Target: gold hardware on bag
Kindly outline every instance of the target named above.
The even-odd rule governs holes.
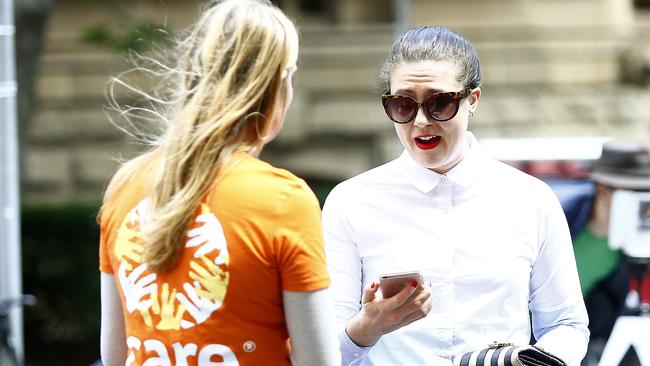
[[[503,342],[493,341],[492,343],[488,345],[488,348],[493,349],[495,349],[508,346],[512,346],[515,344],[508,342]]]

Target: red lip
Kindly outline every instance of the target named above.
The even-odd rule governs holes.
[[[419,148],[423,150],[429,150],[433,149],[439,145],[442,139],[442,137],[438,135],[432,135],[428,134],[426,135],[421,135],[414,138],[415,145]]]

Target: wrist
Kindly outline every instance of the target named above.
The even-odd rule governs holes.
[[[360,347],[369,347],[374,346],[381,337],[381,334],[378,335],[368,331],[366,326],[364,326],[363,321],[360,317],[360,314],[356,314],[358,315],[349,320],[345,327],[345,331],[348,337],[355,344]]]

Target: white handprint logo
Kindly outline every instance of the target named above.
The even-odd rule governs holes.
[[[149,327],[161,330],[190,328],[206,321],[222,304],[226,295],[230,277],[229,268],[230,259],[223,227],[207,205],[201,204],[198,214],[194,219],[191,229],[187,231],[185,248],[196,248],[189,262],[189,269],[186,277],[178,280],[184,281],[183,290],[174,288],[165,280],[165,274],[148,273],[143,254],[145,240],[142,233],[142,227],[150,213],[150,200],[144,199],[126,214],[122,222],[113,251],[120,263],[117,275],[125,301],[125,307],[128,313],[139,312],[145,324]]]
[[[187,311],[194,319],[195,323],[184,320],[180,321],[183,328],[188,328],[201,323],[208,319],[213,312],[221,306],[222,302],[216,298],[213,302],[209,297],[199,295],[196,290],[197,289],[202,290],[200,283],[198,281],[194,281],[194,286],[187,282],[182,286],[190,299],[188,299],[182,292],[176,295],[177,299],[184,305]]]
[[[127,276],[127,265],[123,262],[119,265],[118,274],[119,280],[126,302],[126,307],[128,312],[131,313],[137,310],[142,310],[152,306],[151,294],[157,290],[157,284],[153,283],[156,279],[156,273],[151,273],[141,278],[140,277],[147,268],[146,264],[142,264],[137,267]],[[150,297],[146,300],[143,300],[146,296]]]
[[[186,242],[186,247],[190,248],[200,246],[194,254],[194,258],[199,258],[215,250],[218,250],[218,256],[215,260],[215,264],[219,265],[225,263],[228,256],[226,241],[223,229],[218,219],[209,209],[206,205],[201,204],[201,214],[195,218],[195,222],[199,223],[203,223],[201,226],[188,231],[187,236],[191,239]]]

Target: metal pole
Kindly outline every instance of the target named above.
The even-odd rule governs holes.
[[[0,11],[0,301],[20,298],[22,293],[21,272],[20,232],[19,225],[20,216],[19,189],[18,136],[17,132],[16,99],[17,85],[16,81],[14,40],[15,34],[13,0],[1,0]],[[9,315],[10,342],[16,352],[20,365],[24,359],[22,309],[21,305],[11,308]],[[7,355],[0,355],[0,365],[9,365],[9,359]]]

